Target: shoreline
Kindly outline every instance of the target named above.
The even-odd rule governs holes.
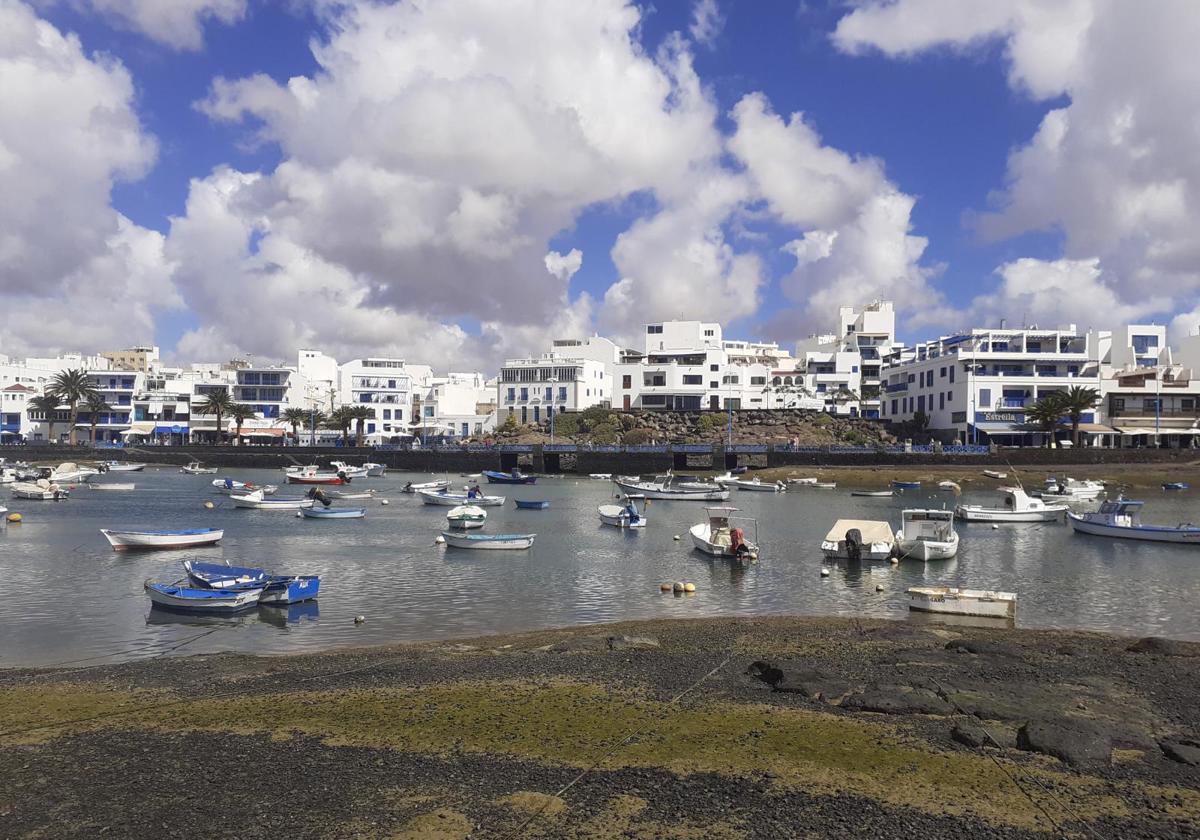
[[[1054,830],[1043,812],[999,769],[1052,787],[1058,804],[1043,801],[1064,833],[1089,828],[1105,836],[1187,837],[1200,830],[1200,767],[1183,762],[1200,733],[1200,643],[1137,640],[1097,632],[976,628],[898,621],[782,617],[658,619],[427,642],[278,655],[204,654],[80,668],[11,668],[0,671],[0,835],[91,836],[105,828],[133,838],[205,832],[219,818],[247,837],[287,830],[300,836],[439,837],[842,837],[846,836],[1041,837]],[[92,793],[97,773],[105,777],[105,796]]]

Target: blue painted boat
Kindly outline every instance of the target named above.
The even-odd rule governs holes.
[[[327,508],[315,508],[302,509],[301,512],[305,518],[322,519],[348,519],[361,518],[365,517],[366,508],[339,508],[335,507]]]
[[[1124,539],[1200,545],[1200,527],[1189,523],[1182,523],[1176,526],[1145,525],[1140,521],[1141,501],[1119,499],[1103,502],[1099,510],[1081,515],[1067,511],[1067,521],[1074,532]]]
[[[143,588],[155,607],[190,613],[231,614],[256,607],[263,587],[220,589],[186,587],[176,584],[168,584],[146,581]]]
[[[508,473],[488,470],[483,470],[482,475],[487,479],[488,483],[497,484],[533,484],[537,481],[536,477],[523,475],[517,468]]]
[[[907,490],[914,489],[920,489],[921,485],[921,481],[905,481],[893,480],[890,485],[895,489]]]
[[[320,575],[278,575],[269,577],[266,588],[261,592],[258,603],[266,605],[286,605],[317,599],[320,585]]]
[[[1190,485],[1185,482],[1170,482],[1166,483],[1163,483],[1162,488],[1165,490],[1178,491],[1190,489]]]
[[[260,568],[233,566],[220,563],[204,562],[189,560],[182,563],[190,581],[200,587],[215,589],[225,589],[246,588],[256,586],[262,587],[267,583],[270,576],[266,571]]]
[[[542,500],[515,500],[516,507],[519,509],[536,509],[538,510],[550,508],[550,502]]]

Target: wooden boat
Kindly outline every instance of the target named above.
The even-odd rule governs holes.
[[[656,500],[724,501],[728,499],[730,493],[728,489],[715,484],[701,483],[676,484],[672,476],[668,476],[658,481],[631,481],[614,480],[618,487],[628,495],[638,495],[642,498]]]
[[[364,518],[366,513],[366,508],[339,508],[335,507],[325,508],[314,507],[300,510],[304,518],[323,519],[351,519]]]
[[[735,486],[738,490],[764,492],[784,492],[787,486],[781,482],[764,482],[756,476],[750,479],[734,479],[725,486]]]
[[[153,530],[141,531],[100,529],[102,533],[115,551],[192,548],[215,544],[223,538],[223,530],[212,528],[198,528],[175,530]]]
[[[1067,521],[1074,532],[1123,539],[1200,545],[1200,527],[1185,522],[1175,526],[1143,525],[1140,520],[1141,509],[1144,503],[1140,501],[1119,499],[1103,502],[1097,512],[1078,514],[1067,511]]]
[[[144,470],[146,465],[142,463],[138,463],[114,461],[106,461],[101,463],[102,468],[101,472],[138,472]]]
[[[453,507],[466,504],[481,506],[502,506],[505,502],[507,497],[467,493],[452,493],[444,490],[439,492],[427,490],[422,490],[417,492],[424,504]]]
[[[1168,482],[1161,484],[1164,491],[1181,491],[1190,489],[1190,485],[1185,482]]]
[[[515,469],[508,473],[490,470],[486,470],[482,471],[482,475],[487,479],[488,483],[497,484],[534,484],[538,478],[522,474],[519,470]]]
[[[154,605],[168,609],[194,613],[206,613],[229,614],[256,607],[259,597],[263,590],[261,587],[223,590],[198,587],[187,587],[176,584],[156,583],[147,580],[144,585],[144,589]]]
[[[543,500],[514,500],[517,509],[538,510],[548,509],[551,502]]]
[[[1042,500],[1030,497],[1021,487],[1002,487],[997,489],[1001,497],[1001,506],[991,508],[978,505],[969,505],[959,504],[954,511],[956,516],[965,521],[1008,522],[1035,522],[1054,521],[1069,508],[1066,503],[1047,503]]]
[[[274,495],[279,487],[270,484],[262,485],[225,478],[213,480],[212,484],[215,492],[231,495],[245,495],[253,492],[260,491],[265,495]]]
[[[378,463],[368,462],[362,464],[368,477],[383,477],[386,473],[386,465]]]
[[[99,483],[83,485],[89,487],[93,490],[112,491],[132,491],[137,486],[133,483],[113,483]]]
[[[816,489],[836,489],[837,486],[836,482],[817,482],[806,486]]]
[[[192,583],[205,588],[217,589],[250,588],[265,585],[270,576],[266,571],[260,568],[232,566],[225,563],[205,562],[186,560],[182,563],[189,579]]]
[[[1089,500],[1098,498],[1105,490],[1104,484],[1098,481],[1088,480],[1078,480],[1070,478],[1059,479],[1052,477],[1046,480],[1044,488],[1041,492],[1041,498],[1045,498],[1080,500]]]
[[[692,526],[689,531],[694,547],[702,552],[711,556],[733,558],[741,560],[755,560],[758,556],[758,546],[757,541],[746,540],[744,528],[733,525],[734,519],[752,523],[757,531],[757,520],[731,516],[738,508],[722,506],[705,508],[708,514],[707,521]]]
[[[9,485],[11,494],[16,498],[35,500],[66,500],[70,494],[68,488],[51,482],[44,478],[31,482],[16,482]]]
[[[788,478],[786,482],[790,485],[809,486],[816,485],[819,480],[815,477],[803,477],[799,478]]]
[[[1015,616],[1017,597],[1016,593],[985,590],[962,589],[951,587],[910,587],[905,591],[909,598],[909,609],[916,611],[956,615],[1011,619]]]
[[[469,534],[443,530],[442,535],[447,545],[455,548],[493,550],[502,550],[507,549],[518,550],[530,548],[535,540],[536,534]]]
[[[620,528],[642,528],[646,526],[647,520],[637,508],[635,502],[631,501],[625,505],[607,504],[599,506],[597,510],[602,523]]]
[[[331,496],[338,499],[349,500],[356,500],[371,499],[375,497],[377,491],[374,489],[368,489],[364,490],[345,491],[335,490],[329,492]]]
[[[461,505],[453,508],[447,513],[446,519],[450,528],[460,530],[477,529],[483,527],[487,517],[487,513],[483,508],[473,505]]]
[[[953,481],[949,480],[943,480],[938,482],[938,489],[942,491],[961,491],[960,485]]]
[[[863,490],[850,491],[850,495],[854,497],[891,497],[894,495],[894,491],[890,490],[877,490],[873,491]]]
[[[231,500],[236,507],[261,510],[303,510],[313,508],[315,500],[310,498],[297,497],[268,499],[260,492],[256,491],[245,495],[231,495]]]
[[[986,469],[982,471],[982,475],[995,479],[1003,479],[1007,478],[1007,474],[1008,473],[990,469]]]
[[[196,475],[203,474],[214,474],[218,471],[216,467],[205,467],[200,461],[192,461],[180,469],[181,473]]]
[[[902,512],[901,529],[895,533],[896,555],[903,559],[911,558],[924,561],[950,559],[957,554],[960,538],[954,528],[954,513],[947,510],[907,509]]]
[[[338,486],[349,483],[351,479],[342,473],[288,473],[285,478],[289,484]]]
[[[824,555],[831,559],[864,560],[886,560],[892,555],[895,545],[895,537],[888,522],[867,520],[838,519],[829,531],[821,545]]]
[[[259,595],[258,604],[263,605],[285,605],[312,600],[318,597],[321,577],[317,575],[273,575],[268,578],[267,585]]]
[[[890,483],[893,489],[902,490],[911,490],[920,489],[921,485],[921,481],[908,481],[894,480]]]
[[[411,482],[408,483],[402,488],[402,492],[409,493],[416,493],[425,490],[445,490],[449,488],[450,484],[450,480],[439,480],[435,481],[415,484]]]

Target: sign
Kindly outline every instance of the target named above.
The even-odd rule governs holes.
[[[1023,412],[976,412],[976,421],[981,422],[1004,423],[1011,423],[1015,424],[1024,422],[1025,416]]]

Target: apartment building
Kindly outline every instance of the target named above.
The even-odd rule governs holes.
[[[835,414],[876,418],[883,416],[881,397],[883,360],[900,351],[903,345],[896,341],[894,308],[892,301],[876,300],[860,308],[845,305],[839,309],[837,332],[812,337],[798,343],[796,348],[797,368],[804,378],[797,382],[793,373],[791,385],[783,385],[791,372],[784,369],[772,375],[772,384],[792,397],[791,402],[805,401],[803,407],[810,405],[812,400],[818,400],[825,411]]]
[[[539,423],[560,411],[580,411],[596,405],[612,405],[613,379],[603,363],[592,359],[550,352],[535,358],[511,359],[505,361],[497,381],[497,420],[504,423],[510,415],[522,424]]]

